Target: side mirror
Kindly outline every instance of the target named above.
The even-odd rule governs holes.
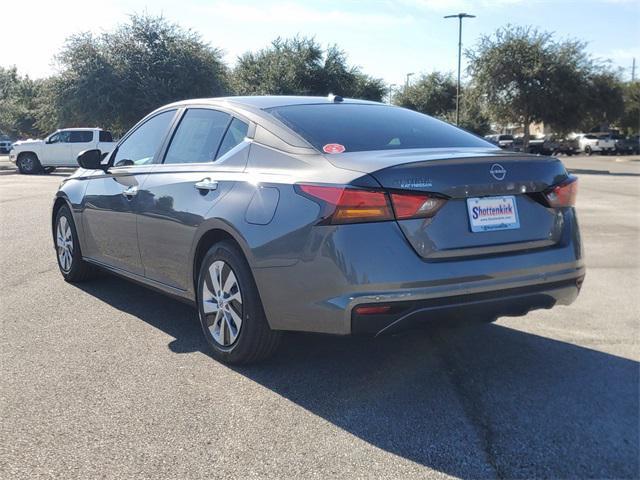
[[[80,153],[77,158],[78,163],[82,168],[94,170],[98,169],[102,170],[106,170],[107,165],[102,165],[102,161],[103,157],[101,151],[97,149],[89,149],[91,150],[86,150]]]

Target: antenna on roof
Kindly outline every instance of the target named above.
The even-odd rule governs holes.
[[[330,93],[327,98],[331,102],[343,102],[344,99],[341,96]]]

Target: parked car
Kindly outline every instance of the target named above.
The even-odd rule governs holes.
[[[70,128],[58,130],[48,136],[43,140],[33,140],[19,141],[13,144],[13,148],[10,154],[10,161],[15,163],[22,174],[29,174],[52,171],[57,167],[78,167],[77,155],[84,150],[99,149],[107,154],[115,145],[111,132],[97,128]]]
[[[534,309],[572,303],[578,295],[585,273],[575,208],[577,181],[557,159],[502,151],[486,141],[446,123],[413,111],[380,103],[339,98],[258,96],[184,101],[162,107],[138,122],[105,159],[99,149],[85,152],[78,158],[81,168],[64,180],[56,195],[51,218],[53,241],[61,274],[69,282],[87,281],[98,267],[195,304],[204,334],[214,357],[228,363],[247,363],[266,357],[275,350],[282,330],[339,334],[385,334],[438,321],[492,321],[502,315],[521,316]]]
[[[569,156],[576,154],[579,150],[579,145],[577,139],[573,139],[562,137],[555,139],[556,144],[556,148],[553,155],[563,154]]]
[[[557,137],[554,135],[549,134],[539,138],[532,138],[529,142],[529,149],[528,153],[533,153],[541,155],[556,155],[563,154],[569,156],[573,155],[576,152],[578,145],[577,141],[564,138]],[[512,149],[514,151],[519,152],[523,151],[522,146],[523,144],[522,137],[515,137]]]
[[[633,154],[637,149],[637,141],[632,138],[626,138],[624,135],[614,134],[609,137],[614,141],[615,148],[615,153],[620,155],[625,154]]]
[[[587,155],[591,155],[594,153],[602,153],[606,154],[615,152],[615,141],[611,138],[607,136],[600,136],[593,134],[579,134],[577,137],[579,150]]]
[[[0,153],[9,153],[12,147],[12,142],[9,140],[0,140]]]
[[[550,156],[554,154],[558,146],[556,142],[549,136],[537,138],[535,137],[530,138],[527,152],[524,149],[524,141],[523,136],[516,136],[509,150],[516,152],[522,152]]]
[[[512,147],[514,139],[513,135],[505,134],[492,134],[487,136],[486,134],[485,139],[503,149],[508,149]]]

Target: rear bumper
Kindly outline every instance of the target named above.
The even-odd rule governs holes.
[[[345,335],[362,331],[380,331],[353,321],[353,308],[363,304],[396,303],[410,307],[401,314],[424,308],[432,308],[430,317],[447,316],[452,312],[460,313],[466,306],[464,316],[474,316],[473,303],[479,299],[488,316],[512,315],[536,308],[547,308],[554,305],[571,303],[578,294],[577,282],[585,276],[585,270],[577,221],[572,209],[565,212],[563,235],[558,243],[549,247],[464,258],[429,261],[418,256],[396,222],[316,227],[299,244],[301,251],[299,258],[285,266],[254,268],[253,272],[271,328],[279,330],[292,330]]]
[[[407,329],[445,324],[449,325],[462,323],[489,322],[503,316],[522,316],[533,310],[540,309],[548,309],[558,304],[563,305],[571,304],[578,297],[584,275],[574,279],[509,289],[464,295],[457,295],[423,300],[392,302],[390,313],[361,315],[353,308],[351,316],[351,330],[353,334],[366,334],[375,335],[396,333]]]

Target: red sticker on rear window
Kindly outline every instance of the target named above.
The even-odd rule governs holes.
[[[324,145],[323,150],[325,153],[332,154],[342,153],[345,151],[345,147],[343,145],[335,143],[332,143]]]

